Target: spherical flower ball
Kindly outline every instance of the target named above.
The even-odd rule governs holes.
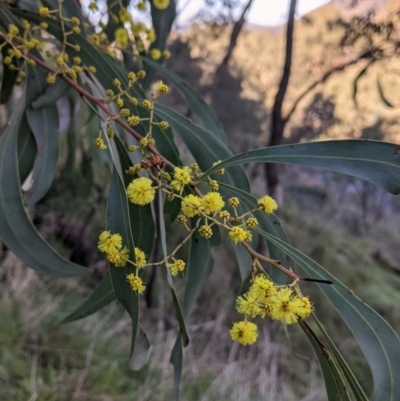
[[[248,345],[252,344],[256,341],[258,336],[257,327],[254,323],[247,321],[241,321],[235,323],[230,331],[230,335],[233,341],[237,341],[243,345]]]
[[[247,238],[247,231],[241,228],[241,227],[233,226],[229,232],[229,236],[232,241],[236,244],[243,241]]]
[[[183,213],[187,216],[191,218],[198,214],[203,209],[201,200],[198,196],[191,194],[189,195],[188,195],[182,200],[181,205],[181,209]]]
[[[108,253],[107,256],[107,260],[112,263],[115,267],[124,267],[126,264],[129,257],[129,252],[128,250],[125,246],[120,252],[116,251],[117,252]]]
[[[139,177],[141,178],[134,179],[128,186],[126,191],[129,201],[135,204],[141,205],[145,205],[149,203],[154,200],[155,196],[155,191],[152,186],[152,182],[149,178],[143,177]]]
[[[153,0],[153,3],[156,8],[162,10],[166,9],[169,5],[170,4],[170,0]]]
[[[145,253],[140,249],[141,248],[135,247],[134,251],[135,255],[136,264],[138,268],[142,268],[145,267],[146,263],[146,257]]]
[[[296,313],[301,319],[305,319],[307,317],[312,313],[313,309],[313,307],[308,297],[304,296],[305,297],[297,298],[297,296],[294,300],[296,307]]]
[[[110,231],[104,231],[99,235],[98,248],[99,250],[108,254],[116,252],[122,248],[122,238],[120,234],[111,234]]]
[[[128,33],[125,28],[121,27],[119,28],[117,28],[114,33],[116,43],[117,43],[120,48],[124,49],[127,47],[129,39],[128,34]]]
[[[126,280],[129,284],[131,286],[132,290],[138,293],[138,294],[142,294],[143,293],[145,289],[145,285],[143,283],[142,279],[138,276],[132,273],[131,273],[126,276]]]
[[[271,197],[267,195],[257,200],[257,202],[260,207],[265,213],[270,214],[271,214],[278,209],[278,205],[276,201]]]
[[[296,297],[294,297],[293,291],[288,288],[284,288],[277,292],[274,296],[272,300],[272,305],[271,318],[282,321],[283,323],[290,324],[296,323],[298,320],[298,315],[297,313],[300,307],[299,302],[300,300]]]
[[[160,58],[162,54],[160,50],[155,48],[154,48],[150,50],[150,56],[153,60],[157,60],[160,59]]]
[[[176,191],[180,191],[183,186],[189,184],[191,180],[190,173],[190,169],[187,165],[183,167],[175,167],[174,170],[174,178],[171,182],[171,184],[172,188]]]
[[[261,314],[261,310],[259,306],[259,302],[257,297],[253,294],[249,292],[249,293],[242,295],[244,296],[239,296],[236,300],[236,307],[238,312],[245,315],[253,317],[255,317],[260,314]]]
[[[253,294],[259,298],[264,300],[267,299],[271,297],[277,293],[277,289],[274,283],[264,275],[256,275],[250,287],[249,291]]]
[[[201,200],[204,211],[207,214],[211,214],[211,213],[219,211],[224,207],[225,203],[223,200],[221,195],[217,192],[210,192],[206,194],[205,194]]]
[[[170,271],[172,276],[175,276],[180,272],[184,271],[185,267],[185,263],[183,260],[179,259],[177,260],[175,260],[174,263],[167,263],[166,265],[167,267]]]

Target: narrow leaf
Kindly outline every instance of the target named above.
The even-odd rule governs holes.
[[[34,136],[37,147],[37,156],[34,163],[32,179],[33,185],[26,194],[26,201],[28,205],[34,204],[44,196],[50,187],[54,177],[58,157],[59,145],[59,136],[58,129],[59,125],[58,110],[55,103],[49,105],[39,110],[34,110],[31,106],[36,99],[41,96],[47,86],[45,74],[41,68],[35,67],[28,67],[27,72],[27,95],[26,104],[27,102],[26,114],[29,126]],[[37,57],[40,57],[39,53],[35,52]]]
[[[134,244],[146,253],[146,255],[150,255],[153,247],[155,235],[155,227],[150,204],[141,206],[128,202],[130,222]],[[118,153],[121,165],[122,177],[123,175],[125,190],[133,178],[137,178],[137,175],[128,175],[126,172],[132,164],[131,160],[127,152],[125,147],[119,138],[116,135],[114,138]]]
[[[324,378],[327,393],[328,401],[350,401],[349,397],[346,390],[346,386],[341,376],[339,371],[326,347],[322,344],[316,335],[307,324],[306,322],[300,322],[300,326],[308,339],[318,359]]]
[[[131,260],[135,261],[134,250],[134,244],[132,236],[132,231],[130,225],[130,220],[127,196],[126,197],[125,188],[120,178],[116,168],[114,168],[112,177],[107,205],[107,229],[112,233],[119,233],[122,237],[123,243],[129,250]],[[139,320],[139,297],[137,293],[132,290],[126,279],[127,274],[135,273],[136,269],[130,264],[128,264],[124,267],[116,267],[112,265],[110,267],[112,285],[116,296],[131,317],[132,321],[132,329],[131,356],[134,350],[134,345],[138,328]]]
[[[69,84],[61,78],[57,77],[55,83],[51,85],[48,85],[44,92],[45,93],[32,102],[31,107],[35,110],[48,107],[50,106],[54,106],[57,102],[59,100],[67,93],[70,88]]]
[[[378,401],[382,400],[395,401],[400,399],[400,378],[397,373],[400,368],[400,341],[396,333],[380,315],[362,301],[350,290],[313,260],[280,239],[261,230],[256,230],[269,241],[279,247],[285,252],[300,266],[308,277],[333,281],[333,285],[319,284],[321,290],[332,303],[353,333],[369,364],[374,381],[374,391],[371,401]]]
[[[18,70],[11,70],[8,66],[3,63],[3,67],[1,87],[0,94],[0,104],[6,103],[10,97],[16,81],[18,74]],[[5,46],[1,48],[2,54],[2,60],[4,60],[7,55],[7,50],[11,47]],[[0,14],[2,10],[0,3]]]
[[[171,353],[170,362],[173,366],[174,370],[174,401],[179,401],[179,395],[181,379],[183,363],[183,357],[182,338],[178,335],[175,342],[173,349]]]
[[[151,349],[152,347],[146,333],[140,323],[139,326],[136,337],[134,351],[130,360],[129,365],[132,370],[137,371],[141,370],[145,366],[148,364],[150,357]]]
[[[336,346],[331,339],[320,322],[313,313],[313,317],[326,341],[335,359],[342,370],[346,379],[350,386],[357,401],[369,401],[365,394],[359,383],[350,369],[343,357],[340,353]]]
[[[196,300],[204,286],[212,270],[214,264],[214,260],[211,253],[211,246],[210,241],[205,239],[197,231],[193,234],[189,244],[189,254],[186,275],[186,282],[183,306],[184,317],[188,318],[192,310]]]
[[[58,254],[39,234],[29,219],[24,207],[20,187],[20,179],[18,169],[18,133],[25,106],[25,97],[24,93],[11,118],[10,124],[0,139],[0,236],[8,247],[25,263],[42,274],[59,277],[69,277],[87,274],[89,270],[69,262]]]
[[[183,346],[187,346],[189,342],[189,339],[186,328],[184,315],[178,298],[176,292],[171,273],[167,268],[167,279],[171,292],[172,297],[177,319],[179,324],[182,341]],[[166,240],[165,224],[163,210],[163,202],[162,195],[160,192],[158,195],[159,211],[158,215],[159,219],[159,233],[161,241],[163,257],[168,256]]]
[[[31,132],[27,122],[26,115],[24,114],[20,123],[18,135],[18,167],[20,178],[20,183],[23,184],[23,183],[31,171],[33,167],[36,156],[37,150],[36,143]]]
[[[399,147],[395,144],[369,140],[336,140],[318,142],[277,146],[258,149],[234,156],[226,160],[205,172],[202,180],[220,168],[225,168],[251,162],[262,162],[296,164],[323,168],[351,175],[371,182],[384,188],[391,193],[396,194],[400,193],[400,164]]]

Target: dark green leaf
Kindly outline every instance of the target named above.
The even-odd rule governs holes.
[[[128,202],[129,213],[131,229],[132,229],[132,234],[135,245],[145,252],[146,255],[150,255],[153,247],[155,234],[155,227],[150,204],[141,206]],[[115,136],[115,141],[117,148],[123,176],[125,189],[134,178],[137,178],[137,175],[128,175],[126,172],[132,164],[129,156],[123,144],[119,138]]]
[[[3,72],[0,95],[0,103],[6,103],[10,97],[16,81],[18,75],[18,71],[11,70],[9,67],[3,64]],[[7,50],[11,47],[5,46],[1,48],[2,53],[2,57],[3,61],[7,54]],[[0,4],[0,14],[2,10],[2,6]]]
[[[369,364],[374,381],[374,391],[371,401],[377,401],[383,400],[394,401],[400,399],[400,378],[397,373],[400,369],[400,341],[397,335],[384,319],[371,308],[362,301],[349,289],[314,261],[282,240],[261,230],[255,229],[269,241],[279,247],[285,252],[301,267],[308,277],[333,281],[333,285],[319,284],[318,286],[332,303],[353,333]]]
[[[113,289],[111,283],[110,275],[108,273],[103,280],[88,298],[79,306],[59,323],[68,323],[80,319],[84,318],[96,312],[107,305],[114,300],[117,300]]]
[[[179,401],[179,394],[181,378],[182,373],[183,361],[183,354],[182,341],[181,336],[178,335],[171,353],[170,362],[173,366],[174,370],[174,400]]]
[[[331,401],[350,401],[348,394],[346,390],[346,386],[335,363],[326,347],[321,342],[315,334],[307,324],[306,322],[300,322],[300,325],[309,341],[318,359],[324,378],[328,400]]]
[[[31,132],[27,121],[25,113],[21,120],[19,128],[18,137],[18,167],[21,185],[24,182],[28,175],[32,170],[36,156],[37,150],[36,143]]]
[[[137,333],[135,342],[134,351],[130,360],[129,365],[132,370],[137,371],[141,369],[148,364],[152,347],[150,343],[146,333],[141,325],[139,323],[139,327]]]
[[[326,332],[319,320],[316,317],[313,313],[313,317],[316,322],[328,345],[334,357],[341,369],[346,379],[350,386],[357,401],[369,401],[356,378],[337,348],[329,336]]]
[[[179,324],[180,330],[183,346],[187,346],[189,342],[189,338],[186,329],[185,320],[179,300],[177,296],[175,288],[171,274],[168,268],[167,271],[167,279],[171,292],[172,297],[177,319]],[[163,201],[161,193],[159,195],[158,193],[159,211],[158,215],[159,219],[159,233],[161,241],[162,252],[164,259],[168,254],[166,240],[165,224],[164,220],[163,207]]]
[[[124,185],[121,180],[116,168],[114,168],[107,205],[107,229],[112,233],[118,233],[122,236],[123,244],[130,250],[130,259],[135,261],[134,250],[134,244],[130,222],[128,203]],[[131,356],[133,352],[135,340],[138,328],[139,312],[139,297],[137,293],[133,291],[126,279],[127,274],[135,273],[135,269],[130,263],[123,267],[116,267],[112,265],[110,267],[112,285],[116,296],[131,317],[132,321],[132,331]]]
[[[26,111],[27,120],[36,142],[37,146],[37,156],[33,167],[32,186],[26,194],[26,201],[28,205],[34,204],[44,196],[50,187],[54,177],[58,157],[59,143],[59,135],[58,131],[59,123],[57,105],[54,103],[35,111],[31,106],[34,101],[43,94],[47,87],[46,78],[43,70],[37,67],[28,67],[27,72],[27,97],[26,102],[27,106]],[[41,57],[37,52],[36,56]]]
[[[364,179],[382,187],[394,194],[398,194],[400,190],[400,164],[399,147],[395,144],[369,140],[335,140],[300,144],[277,146],[258,149],[234,156],[226,160],[204,173],[204,178],[213,173],[218,169],[253,162],[283,163],[304,165],[323,168],[355,176]]]
[[[28,217],[23,204],[20,186],[20,179],[18,169],[18,133],[25,106],[25,95],[23,95],[18,104],[7,129],[0,139],[0,236],[8,247],[25,263],[42,274],[59,277],[68,277],[86,274],[88,270],[69,262],[60,256],[38,233]]]
[[[146,57],[142,57],[145,62],[164,76],[178,91],[185,100],[188,106],[191,110],[202,122],[207,130],[225,144],[226,144],[226,138],[222,126],[212,108],[180,77],[160,64]]]
[[[20,9],[30,11],[35,12],[38,10],[39,2],[38,0],[19,0],[18,2],[18,6]]]
[[[69,84],[61,78],[57,77],[55,83],[51,85],[47,86],[43,94],[31,103],[31,107],[35,110],[52,106],[67,93],[70,88]],[[35,69],[39,69],[36,66]]]
[[[211,253],[211,246],[210,241],[205,239],[196,231],[193,235],[189,243],[189,254],[186,273],[186,282],[183,306],[183,312],[185,317],[188,318],[193,308],[195,302],[206,282],[212,270],[214,264],[214,260]]]

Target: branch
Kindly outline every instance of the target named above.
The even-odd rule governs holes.
[[[246,15],[251,7],[253,0],[249,0],[244,8],[240,17],[234,24],[231,34],[230,38],[230,42],[225,55],[221,63],[216,70],[216,75],[223,67],[227,66],[232,56],[234,50],[237,44],[237,41],[242,29],[245,22]]]
[[[58,74],[59,77],[63,79],[76,91],[82,96],[88,99],[94,103],[108,116],[113,118],[113,120],[125,129],[138,140],[139,140],[143,137],[131,127],[122,119],[120,117],[116,117],[110,109],[104,105],[103,100],[97,98],[81,87],[78,84],[68,77],[64,75],[60,75],[57,70],[45,63],[44,61],[28,52],[25,52],[23,48],[19,49],[24,52],[25,56],[35,61],[37,65],[50,72],[53,74]],[[271,259],[263,255],[256,252],[251,246],[244,241],[241,243],[252,257],[253,259],[258,258],[274,266],[288,276],[293,281],[310,281],[323,282],[331,285],[331,282],[312,279],[297,275],[290,270],[282,266],[280,261]],[[148,146],[148,149],[155,155],[161,157],[165,164],[173,168],[176,166],[164,157],[152,146]],[[201,197],[202,193],[197,187],[193,186],[193,190]],[[181,243],[181,247],[186,240]]]
[[[140,134],[127,124],[124,120],[119,117],[115,117],[114,113],[107,107],[103,103],[102,99],[98,99],[89,92],[84,89],[71,79],[67,76],[58,74],[57,70],[47,64],[39,58],[27,52],[25,56],[35,61],[37,65],[50,72],[53,74],[55,74],[64,80],[76,91],[82,96],[93,102],[98,107],[108,116],[113,118],[113,120],[130,133],[133,137],[139,141],[143,138]],[[160,154],[152,145],[148,145],[147,147],[151,153],[160,157],[161,157],[165,164],[173,168],[176,166]]]
[[[378,60],[378,59],[373,56],[371,56],[374,52],[368,51],[342,64],[332,68],[326,72],[317,80],[312,83],[305,89],[300,94],[293,103],[291,108],[287,114],[284,118],[285,123],[287,123],[297,108],[299,104],[303,99],[303,98],[320,84],[325,82],[332,74],[345,70],[348,67],[357,63],[362,59],[370,58],[370,64],[371,64]]]
[[[280,82],[278,91],[275,98],[272,114],[272,128],[271,132],[273,133],[276,126],[280,126],[283,119],[282,114],[282,108],[284,99],[287,89],[290,76],[291,70],[293,47],[294,23],[296,4],[297,0],[291,0],[287,25],[286,38],[286,48],[284,65],[282,77]],[[271,135],[270,146],[276,144],[280,144],[280,137],[277,138],[273,135]],[[282,130],[279,134],[283,135],[284,124]]]

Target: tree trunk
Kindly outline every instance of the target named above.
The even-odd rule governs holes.
[[[281,144],[286,123],[287,120],[282,116],[282,108],[289,81],[291,70],[293,47],[294,21],[297,0],[291,0],[290,5],[286,33],[286,51],[283,72],[277,93],[275,99],[272,114],[270,132],[270,138],[267,146],[275,146]],[[275,164],[265,163],[268,191],[270,195],[278,199],[278,201],[282,201],[282,191],[279,187],[279,176],[278,165]]]

